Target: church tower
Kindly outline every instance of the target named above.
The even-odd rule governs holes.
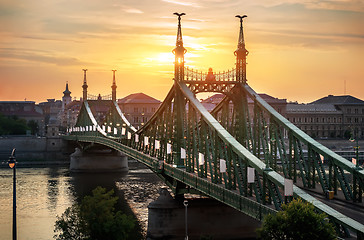
[[[69,91],[68,81],[66,84],[66,87],[65,91],[63,91],[64,96],[62,98],[62,111],[64,112],[66,105],[68,105],[72,100],[72,98],[70,94],[71,94],[71,91]]]

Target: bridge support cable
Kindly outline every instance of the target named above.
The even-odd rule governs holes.
[[[304,187],[315,188],[316,181],[320,182],[324,195],[328,191],[333,191],[337,194],[336,181],[340,184],[342,190],[347,200],[353,200],[361,203],[362,194],[358,194],[360,189],[362,192],[363,186],[359,183],[364,181],[364,170],[357,167],[349,161],[338,155],[317,142],[283,117],[269,105],[247,85],[243,86],[249,98],[254,99],[255,107],[262,110],[255,110],[258,112],[263,112],[271,118],[270,122],[274,121],[278,127],[288,134],[287,138],[279,140],[281,147],[285,145],[284,142],[288,140],[288,160],[291,164],[286,164],[285,158],[281,153],[282,169],[283,173],[286,177],[288,172],[290,177],[298,171]],[[264,122],[259,117],[263,115],[254,114],[254,128],[259,127],[260,122]],[[344,174],[348,173],[355,177],[356,182],[349,182]],[[262,140],[254,139],[258,146]],[[356,191],[356,198],[353,195],[354,184]],[[260,155],[255,153],[256,157]],[[297,170],[294,165],[298,166]],[[306,154],[302,153],[306,150]]]
[[[69,139],[93,143],[98,143],[123,152],[130,156],[143,162],[163,178],[175,193],[189,191],[188,188],[193,188],[207,195],[225,203],[256,218],[261,218],[263,209],[267,212],[266,207],[273,203],[277,208],[282,202],[282,193],[284,185],[284,178],[271,169],[267,169],[267,165],[255,156],[222,127],[202,106],[183,82],[178,84],[188,107],[186,114],[193,117],[191,121],[185,121],[193,124],[184,127],[191,133],[182,132],[187,142],[195,142],[193,146],[186,144],[186,161],[191,160],[186,166],[196,165],[188,171],[184,168],[177,168],[171,158],[171,145],[175,144],[173,123],[173,94],[161,105],[165,106],[160,110],[158,115],[151,118],[153,122],[149,122],[135,133],[131,142],[124,142],[103,132],[101,128],[97,128],[98,132],[86,132],[69,136]],[[327,213],[333,221],[357,232],[364,232],[364,226],[328,207],[298,188],[294,186],[295,197],[300,197],[305,200],[313,203],[316,209]],[[254,168],[255,176],[248,193],[247,180],[247,166]],[[217,156],[226,160],[226,170],[222,172]],[[80,114],[80,120],[83,114],[90,115],[89,120],[94,119],[90,110],[85,107],[83,111],[88,112]],[[156,149],[154,140],[160,141],[160,148]],[[144,138],[148,136],[148,145]],[[269,205],[263,207],[260,202]],[[210,149],[215,148],[216,153]],[[187,137],[192,137],[191,141]]]
[[[180,83],[179,85],[186,98],[188,99],[197,110],[201,116],[201,121],[206,122],[226,145],[231,148],[231,151],[242,159],[244,159],[250,166],[254,167],[263,178],[262,190],[263,190],[262,198],[263,202],[266,201],[265,196],[268,196],[272,198],[273,202],[279,203],[281,201],[280,196],[282,190],[284,186],[284,178],[274,171],[266,171],[267,165],[251,153],[245,148],[216,121],[201,104],[197,101],[192,93],[185,83]],[[357,227],[356,231],[364,231],[363,225],[345,216],[333,209],[320,202],[294,185],[294,193],[295,197],[300,197],[304,200],[313,203],[317,210],[325,212],[335,221],[347,227],[351,228],[353,223]],[[291,149],[297,148],[295,149],[296,154],[292,153],[291,157],[299,153],[297,145],[296,147],[292,146]],[[280,190],[279,191],[271,184],[272,182],[275,186],[279,186]],[[272,193],[265,195],[266,189]],[[264,128],[260,127],[261,131],[260,132],[262,136]],[[258,102],[258,106],[262,103]],[[272,117],[277,121],[274,116]],[[267,177],[266,181],[263,180]],[[267,182],[271,180],[271,183]]]

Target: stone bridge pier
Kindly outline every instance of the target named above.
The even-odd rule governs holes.
[[[79,148],[75,148],[75,152],[70,155],[70,171],[73,172],[123,172],[128,171],[128,160],[127,156],[123,153],[115,150],[109,149],[90,149],[83,151]]]
[[[192,198],[188,199],[187,214],[187,232],[189,240],[211,239],[219,240],[256,239],[255,229],[260,226],[260,222],[230,207],[210,198]],[[160,195],[156,201],[150,203],[148,207],[148,219],[147,240],[170,240],[185,239],[185,208],[183,201],[174,199],[170,194],[167,189],[161,188]]]

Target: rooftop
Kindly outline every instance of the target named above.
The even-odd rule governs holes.
[[[345,95],[339,96],[329,95],[326,97],[324,97],[315,101],[309,104],[333,104],[337,105],[352,104],[364,104],[364,101],[349,95]]]
[[[131,103],[154,103],[159,104],[162,102],[158,100],[143,93],[133,93],[135,94],[131,94],[123,98],[118,100],[117,102],[120,104]]]
[[[286,110],[289,114],[289,112],[293,113],[291,112],[314,113],[324,113],[322,112],[329,113],[341,113],[341,111],[336,108],[335,105],[331,104],[294,104],[290,103],[288,104],[287,105]]]

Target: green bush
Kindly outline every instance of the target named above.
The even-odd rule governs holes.
[[[327,240],[336,239],[336,234],[333,225],[328,221],[326,213],[316,213],[312,204],[304,202],[300,199],[296,199],[288,204],[282,204],[282,211],[279,211],[276,215],[271,214],[266,216],[262,224],[261,228],[257,229],[258,236],[262,239],[272,239],[281,240],[279,239],[292,240],[308,239],[310,240],[323,239]]]
[[[119,197],[113,197],[114,191],[112,190],[107,193],[105,188],[98,187],[92,191],[92,196],[85,196],[80,205],[75,204],[64,212],[61,217],[57,217],[54,230],[56,234],[54,238],[58,240],[74,239],[81,240],[97,240],[110,239],[121,240],[128,239],[128,236],[135,227],[135,220],[130,216],[125,215],[120,211],[115,212],[115,206]]]

